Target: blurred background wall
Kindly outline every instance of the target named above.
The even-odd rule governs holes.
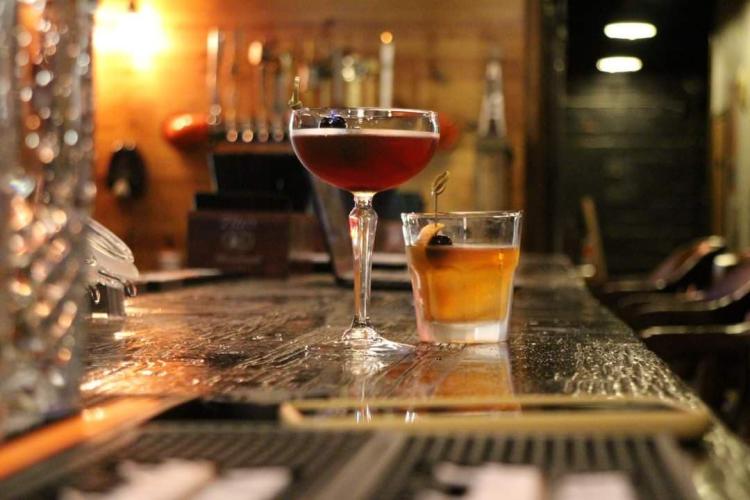
[[[718,2],[717,22],[710,39],[711,72],[710,87],[711,180],[713,205],[712,226],[714,231],[725,235],[735,248],[750,248],[750,113],[748,109],[750,102],[750,2],[744,1]]]
[[[142,269],[155,267],[160,249],[173,247],[182,252],[186,233],[186,218],[195,191],[210,189],[206,150],[178,151],[162,137],[162,124],[176,112],[207,112],[210,101],[206,84],[206,38],[210,28],[242,29],[248,37],[298,48],[315,41],[321,51],[326,43],[377,56],[381,30],[392,31],[396,48],[394,104],[399,106],[437,109],[462,132],[454,148],[441,152],[428,169],[403,188],[427,194],[429,181],[440,171],[450,167],[453,177],[443,205],[445,209],[471,209],[474,159],[474,129],[483,92],[485,64],[490,53],[501,51],[508,130],[513,152],[514,207],[523,207],[528,98],[528,34],[529,16],[527,0],[479,0],[468,2],[457,0],[363,0],[354,2],[279,0],[271,2],[256,0],[143,0],[133,4],[119,0],[101,0],[97,14],[97,50],[95,54],[96,124],[96,176],[98,189],[96,216],[130,244]],[[106,186],[106,166],[114,146],[123,140],[136,143],[146,162],[149,180],[144,199],[119,201]]]
[[[606,256],[614,274],[647,270],[679,244],[709,232],[726,235],[735,249],[750,246],[750,150],[747,107],[750,12],[747,1],[615,0],[607,3],[582,0],[423,0],[301,1],[217,0],[101,0],[97,13],[97,49],[95,56],[97,216],[132,246],[143,269],[156,267],[161,249],[184,251],[187,216],[195,192],[211,189],[206,149],[179,150],[162,137],[163,123],[176,113],[209,111],[206,38],[211,29],[241,30],[246,38],[317,58],[336,47],[367,58],[378,58],[381,31],[391,31],[396,50],[394,105],[436,109],[457,134],[456,142],[438,154],[427,170],[402,187],[428,199],[428,183],[439,171],[450,169],[453,176],[442,205],[446,210],[474,209],[476,129],[488,58],[500,53],[512,165],[512,207],[526,209],[525,244],[528,250],[562,251],[579,260],[585,235],[580,208],[581,197],[592,196],[598,209]],[[135,142],[144,158],[150,180],[144,197],[136,200],[116,199],[106,182],[107,164],[114,147],[121,142]],[[607,39],[601,30],[608,22],[628,18],[648,19],[659,28],[655,38],[635,41]],[[641,72],[606,75],[595,68],[600,56],[631,54],[643,60]]]
[[[709,219],[707,150],[708,35],[713,15],[712,1],[655,0],[598,2],[568,0],[564,19],[566,62],[557,123],[559,154],[554,158],[556,179],[554,195],[556,205],[554,229],[555,245],[573,255],[582,252],[581,197],[592,196],[598,210],[605,255],[610,271],[616,274],[633,273],[652,268],[675,247],[710,231]],[[609,23],[623,20],[645,20],[656,26],[656,37],[640,40],[611,39],[603,35],[603,27]],[[600,58],[616,55],[639,57],[643,67],[637,72],[611,74],[596,70]]]

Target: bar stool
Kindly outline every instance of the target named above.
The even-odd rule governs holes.
[[[750,259],[746,259],[730,271],[722,278],[706,290],[685,294],[660,297],[648,296],[657,299],[647,302],[635,303],[629,308],[624,308],[618,311],[621,317],[637,331],[653,326],[682,325],[732,324],[742,322],[750,310]]]
[[[714,257],[724,251],[726,247],[725,240],[718,236],[706,236],[698,239],[676,249],[650,273],[645,278],[612,280],[607,282],[599,288],[593,288],[594,294],[607,305],[614,307],[620,299],[631,294],[653,292],[661,293],[685,290],[691,287],[703,288],[710,283]]]
[[[702,289],[692,289],[687,291],[670,293],[657,292],[634,293],[622,297],[611,307],[617,315],[629,323],[633,322],[632,318],[636,317],[644,306],[661,307],[679,307],[680,304],[717,299],[730,295],[732,291],[742,286],[746,278],[743,273],[735,273],[729,276],[734,270],[750,264],[750,250],[742,253],[722,253],[715,257],[712,266],[712,283],[709,287]]]

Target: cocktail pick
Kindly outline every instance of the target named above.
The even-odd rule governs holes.
[[[432,184],[431,191],[431,195],[433,200],[435,223],[437,223],[438,203],[438,196],[444,192],[446,188],[450,175],[449,171],[446,170],[435,178]]]
[[[295,76],[293,83],[292,95],[288,102],[289,108],[293,110],[299,109],[303,107],[303,105],[299,98],[300,82],[301,81],[299,76]]]

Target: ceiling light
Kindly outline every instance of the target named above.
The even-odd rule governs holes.
[[[638,57],[624,56],[613,56],[611,57],[605,57],[598,60],[596,64],[597,69],[602,72],[611,73],[634,72],[638,71],[643,67],[642,62]]]
[[[653,38],[657,33],[657,29],[653,24],[646,22],[616,22],[607,24],[604,28],[604,33],[608,38],[617,39],[633,40]]]

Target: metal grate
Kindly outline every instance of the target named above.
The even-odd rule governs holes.
[[[539,466],[551,483],[569,473],[621,471],[627,475],[641,500],[694,498],[693,488],[683,474],[679,454],[673,441],[663,437],[547,436],[466,436],[447,437],[412,437],[407,440],[398,459],[384,475],[390,479],[373,494],[379,499],[409,498],[434,484],[432,472],[435,465],[445,462],[468,466],[476,466],[490,462]]]
[[[292,431],[266,426],[227,423],[200,424],[149,424],[140,430],[113,443],[95,450],[80,450],[61,459],[57,459],[0,483],[0,498],[48,499],[57,498],[59,489],[69,486],[83,491],[104,492],[118,484],[117,464],[124,460],[153,464],[169,458],[178,458],[213,461],[221,469],[276,465],[288,467],[292,470],[294,481],[289,494],[294,496],[311,488],[314,483],[330,481],[342,462],[351,457],[369,438],[371,434],[361,433]]]
[[[674,442],[664,437],[542,436],[452,435],[405,435],[379,433],[321,432],[283,429],[238,423],[149,424],[132,435],[97,450],[77,451],[76,455],[27,472],[0,484],[0,497],[17,498],[55,498],[61,487],[72,486],[79,490],[103,492],[118,484],[117,464],[124,459],[151,464],[169,458],[200,459],[214,461],[221,469],[276,465],[290,467],[294,480],[283,496],[287,498],[375,498],[380,499],[411,498],[434,484],[433,469],[436,464],[446,462],[470,466],[490,462],[537,465],[551,483],[568,473],[600,471],[623,471],[629,478],[640,500],[693,498],[692,485],[681,475],[680,458]]]

